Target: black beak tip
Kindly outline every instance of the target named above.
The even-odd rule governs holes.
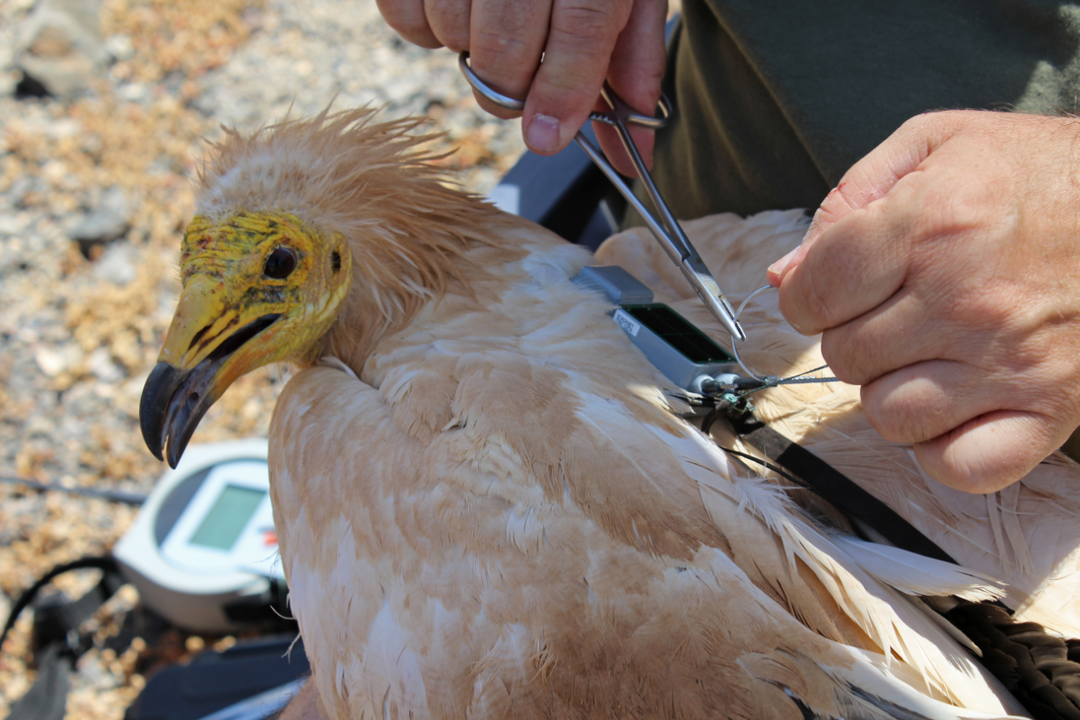
[[[179,462],[188,443],[188,438],[180,438],[172,437],[169,442],[166,457],[169,467],[175,469]]]
[[[166,362],[158,362],[147,378],[140,400],[140,426],[146,446],[159,461],[164,460],[175,469],[200,420],[225,387],[214,389],[214,378],[224,362],[240,347],[278,320],[281,315],[275,313],[262,316],[249,323],[231,335],[192,369],[180,370]]]
[[[143,439],[151,453],[160,461],[164,460],[163,451],[167,437],[167,423],[171,401],[176,390],[186,375],[166,362],[159,362],[150,374],[144,386],[140,401],[139,417]]]

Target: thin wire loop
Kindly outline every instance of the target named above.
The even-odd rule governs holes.
[[[758,295],[771,289],[777,289],[770,285],[766,285],[754,291],[745,298],[736,311],[736,316],[738,317],[749,302]]]
[[[738,352],[737,343],[738,339],[735,335],[731,335],[732,340],[731,345],[734,356],[740,367],[754,379],[762,382],[766,382],[765,378],[758,375],[745,364]],[[735,321],[737,322],[747,304],[756,296],[772,288],[769,284],[756,290],[746,297],[738,307],[735,313]]]
[[[732,352],[739,366],[751,377],[756,380],[763,382],[767,382],[766,378],[759,376],[750,369],[742,359],[738,351],[737,344],[733,335],[731,346]]]
[[[760,387],[743,393],[738,397],[743,397],[757,391],[785,384],[802,384],[832,382],[839,381],[836,377],[820,378],[805,378],[801,376],[824,369],[829,365],[823,365],[817,368],[786,378],[779,378],[771,380],[766,376],[759,376],[744,362],[739,354],[737,344],[737,338],[732,334],[731,350],[740,367],[754,379],[764,384]],[[777,289],[770,285],[766,285],[752,292],[744,299],[735,312],[735,319],[737,323],[743,311],[750,301],[758,295],[771,289]]]

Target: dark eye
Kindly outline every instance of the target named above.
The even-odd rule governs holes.
[[[264,269],[264,273],[267,277],[275,279],[285,279],[292,273],[296,266],[297,260],[295,252],[289,248],[285,247],[278,247],[270,253],[265,262]]]

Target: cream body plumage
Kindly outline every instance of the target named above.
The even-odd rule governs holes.
[[[882,718],[976,718],[1023,714],[1015,700],[974,662],[962,642],[908,592],[990,597],[999,591],[991,578],[882,547],[873,568],[859,566],[859,541],[812,517],[777,486],[729,460],[714,442],[671,411],[668,383],[628,341],[604,298],[569,281],[592,255],[444,184],[416,151],[411,121],[376,126],[365,110],[279,125],[246,137],[233,132],[217,149],[202,172],[198,219],[185,234],[180,305],[143,400],[143,429],[151,448],[175,461],[203,412],[235,377],[260,364],[284,360],[301,366],[280,397],[271,426],[271,484],[283,564],[323,707],[333,718],[404,717]]]

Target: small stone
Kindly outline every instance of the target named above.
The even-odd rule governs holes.
[[[78,120],[71,118],[60,118],[50,122],[43,128],[45,133],[51,138],[57,140],[76,136],[83,132],[83,126]]]
[[[54,349],[48,348],[41,348],[35,354],[35,360],[42,372],[48,377],[56,377],[66,369],[66,363],[62,354]]]
[[[20,327],[15,330],[14,335],[20,342],[29,345],[37,343],[42,339],[39,331],[31,327]]]
[[[99,348],[91,352],[87,358],[86,363],[89,370],[101,381],[107,383],[115,383],[124,378],[125,373],[113,362],[109,353],[105,348]]]
[[[129,60],[134,54],[134,46],[130,36],[123,34],[117,34],[109,37],[105,42],[105,49],[115,59],[121,61]]]
[[[18,73],[10,70],[0,70],[0,96],[9,96],[15,94],[19,81]]]
[[[56,431],[56,423],[47,417],[42,415],[34,415],[28,421],[26,425],[25,431],[27,435],[48,435]]]
[[[47,347],[41,347],[35,353],[35,360],[42,373],[49,378],[57,378],[80,365],[83,361],[82,351],[72,342],[59,348]]]
[[[135,279],[137,272],[135,261],[136,251],[128,242],[114,244],[108,247],[95,264],[94,271],[95,276],[121,287],[125,286]]]
[[[4,214],[0,216],[0,235],[15,235],[21,232],[25,226],[18,216]]]
[[[57,159],[53,159],[45,163],[41,169],[41,175],[44,179],[48,180],[50,184],[59,185],[64,178],[70,174],[70,169],[67,163]]]
[[[114,187],[103,193],[99,205],[68,227],[67,234],[70,239],[78,243],[83,255],[88,258],[91,247],[111,242],[124,235],[129,230],[129,204],[126,194],[122,188]]]
[[[118,93],[122,99],[132,102],[139,102],[149,98],[149,93],[147,87],[140,83],[128,83],[120,86]]]
[[[38,87],[55,96],[71,96],[87,88],[90,80],[107,57],[107,53],[101,40],[99,28],[101,0],[43,0],[27,17],[22,26],[16,47],[15,62],[24,75],[24,85]]]

